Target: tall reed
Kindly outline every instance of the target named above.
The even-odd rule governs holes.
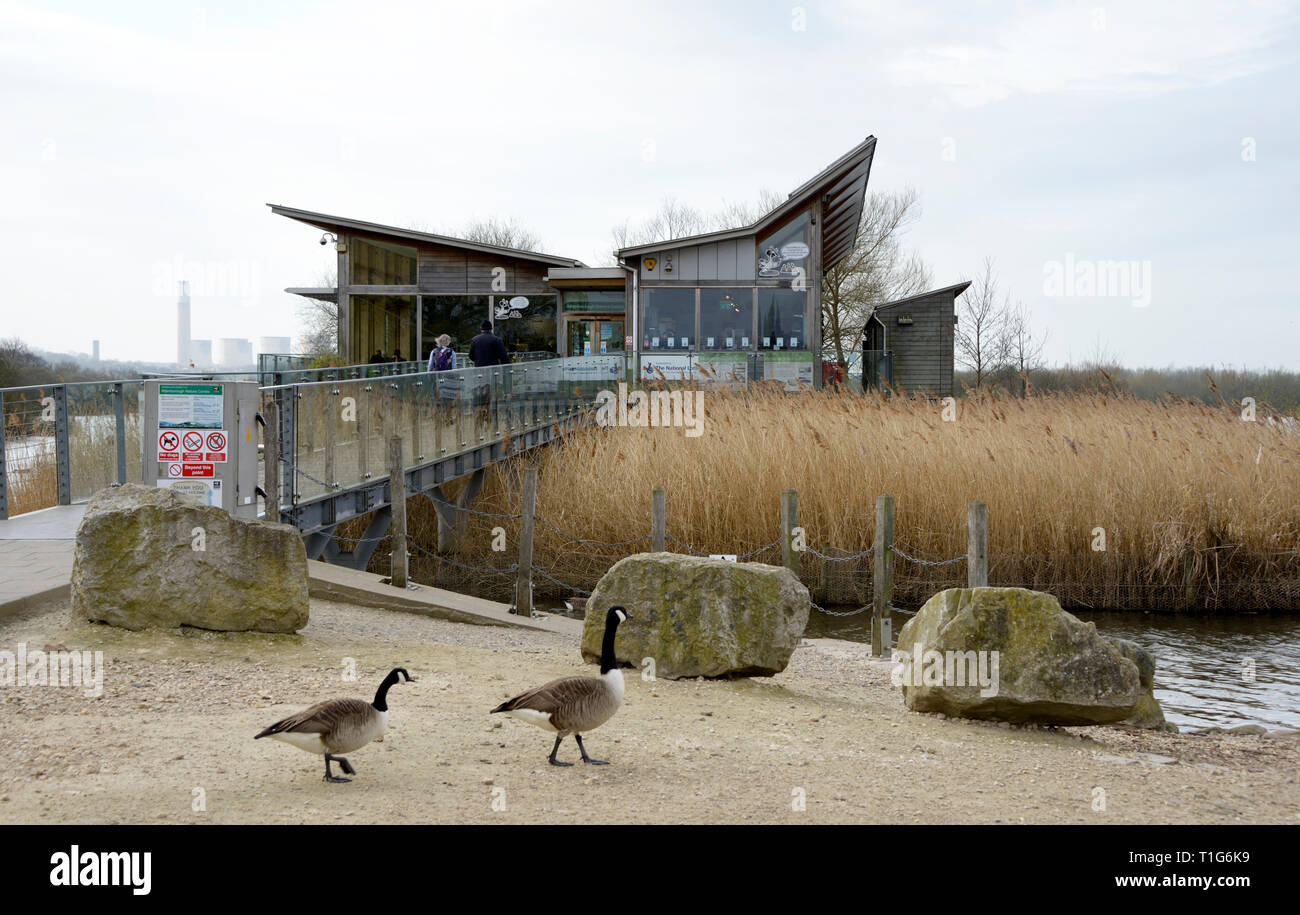
[[[1111,393],[1063,393],[1017,398],[975,394],[957,401],[946,420],[942,403],[907,397],[886,398],[827,391],[791,395],[761,385],[746,392],[707,391],[703,436],[687,437],[681,428],[588,427],[493,472],[474,508],[488,512],[517,513],[519,468],[526,459],[539,462],[538,514],[557,529],[589,541],[618,542],[649,533],[653,486],[668,489],[668,535],[705,553],[746,553],[777,539],[780,491],[797,490],[799,519],[809,546],[852,554],[872,545],[875,497],[888,492],[897,499],[896,544],[912,558],[937,560],[966,552],[965,506],[976,498],[988,503],[992,582],[1055,589],[1070,606],[1162,609],[1262,607],[1300,610],[1300,437],[1294,417],[1279,417],[1263,405],[1252,422],[1236,407],[1214,407],[1173,397],[1151,402]],[[649,541],[618,548],[576,543],[539,523],[535,551],[537,566],[567,584],[587,589],[618,557],[649,548]],[[517,522],[474,517],[455,561],[500,569],[512,562]],[[801,575],[826,600],[861,600],[870,591],[869,560],[837,565],[804,555]],[[938,587],[965,582],[964,566],[930,567],[899,559],[899,600],[922,600]],[[432,507],[415,500],[411,511],[412,538],[427,550],[436,548]],[[509,576],[457,574],[445,566],[440,573],[483,592],[509,592]],[[492,527],[506,527],[510,548],[505,554],[491,551]],[[771,548],[756,560],[779,563],[779,552]],[[539,577],[538,593],[563,591]]]

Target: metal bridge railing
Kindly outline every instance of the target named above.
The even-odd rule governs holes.
[[[284,383],[262,388],[263,402],[274,404],[265,414],[276,418],[280,459],[277,484],[281,516],[299,506],[389,478],[386,444],[392,435],[402,436],[406,472],[486,449],[571,420],[595,405],[597,393],[624,378],[625,362],[622,354],[537,360],[501,366],[434,372],[418,371],[401,375]]]
[[[283,462],[296,461],[297,477],[308,485],[299,494],[330,490],[376,476],[383,462],[375,436],[386,416],[383,400],[394,389],[410,426],[412,455],[454,454],[473,443],[499,439],[547,416],[570,415],[595,392],[586,390],[600,373],[617,381],[623,369],[621,356],[561,360],[534,358],[539,354],[515,354],[528,359],[498,368],[470,368],[430,375],[422,362],[385,363],[322,368],[293,368],[263,375],[257,372],[197,372],[151,373],[146,377],[257,381],[265,389],[293,391],[282,432],[293,443],[296,417],[303,415],[305,441],[302,452],[284,453]],[[141,419],[141,394],[145,378],[0,388],[0,521],[22,512],[86,501],[103,487],[143,479],[144,440]],[[334,421],[333,483],[324,484],[327,468],[321,449],[327,425],[323,419],[344,396],[378,414],[359,413],[359,425]],[[488,408],[486,426],[474,410]],[[284,504],[292,505],[292,491],[287,489]],[[434,421],[433,403],[439,403],[438,422]],[[608,365],[617,363],[617,374],[610,374]],[[473,403],[481,393],[486,403]],[[327,386],[338,394],[322,393]]]

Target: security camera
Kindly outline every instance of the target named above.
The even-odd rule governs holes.
[[[325,246],[328,242],[329,237],[328,232],[322,235],[320,241],[320,245]]]

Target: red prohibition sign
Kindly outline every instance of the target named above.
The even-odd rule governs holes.
[[[176,433],[172,432],[165,432],[160,436],[159,443],[159,449],[163,451],[172,451],[176,450],[179,442]]]
[[[181,465],[173,463],[169,465],[168,470],[169,476],[174,477],[179,477],[181,474]]]
[[[213,451],[220,451],[225,449],[226,445],[226,441],[223,433],[218,432],[214,432],[207,435],[207,449]]]
[[[203,437],[199,433],[193,432],[184,433],[183,442],[185,450],[192,451],[198,451],[202,449],[203,441]]]

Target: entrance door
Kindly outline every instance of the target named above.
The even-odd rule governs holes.
[[[622,353],[624,349],[624,318],[620,316],[593,316],[589,318],[568,318],[568,323],[566,356],[577,356]]]

